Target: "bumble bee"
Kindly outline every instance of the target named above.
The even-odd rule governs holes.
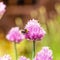
[[[27,33],[28,31],[29,30],[25,29],[21,31],[23,33]]]

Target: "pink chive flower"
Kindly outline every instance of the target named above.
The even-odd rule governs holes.
[[[5,12],[6,5],[2,2],[0,2],[0,16],[2,16]]]
[[[10,55],[5,55],[2,57],[0,57],[0,60],[11,60],[11,59]]]
[[[34,60],[53,60],[52,51],[53,50],[51,50],[47,47],[43,47],[41,51],[36,54],[38,55],[36,55]]]
[[[18,42],[22,41],[23,38],[24,40],[24,36],[19,29],[19,27],[15,27],[11,28],[11,29],[8,33],[6,37],[7,39],[13,42],[20,43]]]
[[[30,59],[23,56],[22,56],[18,59],[21,60],[30,60]]]
[[[28,31],[25,35],[27,39],[34,40],[40,40],[44,37],[46,33],[43,28],[42,28],[38,22],[38,21],[33,19],[33,20],[28,21],[28,22],[25,27],[26,30]]]

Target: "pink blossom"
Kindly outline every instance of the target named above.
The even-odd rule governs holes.
[[[19,27],[15,27],[11,28],[11,29],[7,35],[6,38],[11,41],[14,42],[18,42],[22,41],[23,38],[24,40],[24,36],[19,29]]]
[[[23,56],[22,56],[18,59],[21,60],[30,60],[30,59]]]
[[[3,2],[0,2],[0,16],[4,14],[6,6]]]
[[[36,55],[34,60],[53,60],[52,51],[53,50],[51,50],[47,47],[43,47],[41,51],[36,54],[38,55]]]
[[[0,60],[11,60],[11,59],[10,55],[5,55],[2,57],[0,57]]]
[[[38,22],[38,21],[33,19],[33,20],[28,21],[28,22],[25,27],[25,28],[28,32],[25,34],[27,39],[34,40],[39,40],[40,38],[40,40],[44,37],[46,33],[43,28],[42,28]]]

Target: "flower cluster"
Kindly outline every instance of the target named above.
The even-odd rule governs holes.
[[[34,20],[30,20],[27,24],[24,29],[28,30],[27,31],[23,36],[23,32],[22,34],[21,31],[20,32],[19,27],[13,27],[9,32],[6,37],[6,38],[11,41],[20,42],[23,38],[24,40],[24,36],[26,39],[33,40],[40,40],[44,37],[46,33],[43,28],[42,28],[38,22],[39,21],[32,19]]]
[[[0,2],[0,19],[5,12],[6,5],[2,2]]]
[[[39,21],[32,19],[34,20],[31,20],[26,24],[25,29],[28,31],[25,35],[27,39],[34,40],[41,40],[44,36],[46,33],[43,28],[42,28],[38,22]]]
[[[53,60],[52,52],[53,51],[48,48],[50,47],[43,47],[41,51],[37,53],[34,60]]]
[[[13,27],[8,33],[6,37],[7,39],[13,42],[17,42],[18,44],[23,38],[24,40],[24,36],[19,29],[19,27]]]

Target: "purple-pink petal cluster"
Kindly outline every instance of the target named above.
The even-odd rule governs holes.
[[[2,57],[0,57],[0,60],[11,60],[11,59],[10,55],[5,55]]]
[[[22,56],[18,59],[21,60],[29,60],[31,59],[24,57],[26,56]]]
[[[5,11],[6,5],[2,2],[0,2],[0,15],[2,15]]]
[[[26,30],[28,31],[25,35],[27,39],[34,40],[40,40],[44,37],[46,33],[43,28],[42,28],[38,22],[38,21],[33,19],[33,20],[28,21],[28,22],[25,27]]]
[[[38,55],[36,55],[34,60],[53,60],[52,51],[53,50],[51,50],[47,47],[43,47],[41,51],[36,54]]]
[[[6,37],[7,39],[13,42],[17,42],[17,43],[23,40],[21,39],[24,39],[24,36],[19,29],[19,27],[15,27],[11,28],[11,29],[8,33]]]

